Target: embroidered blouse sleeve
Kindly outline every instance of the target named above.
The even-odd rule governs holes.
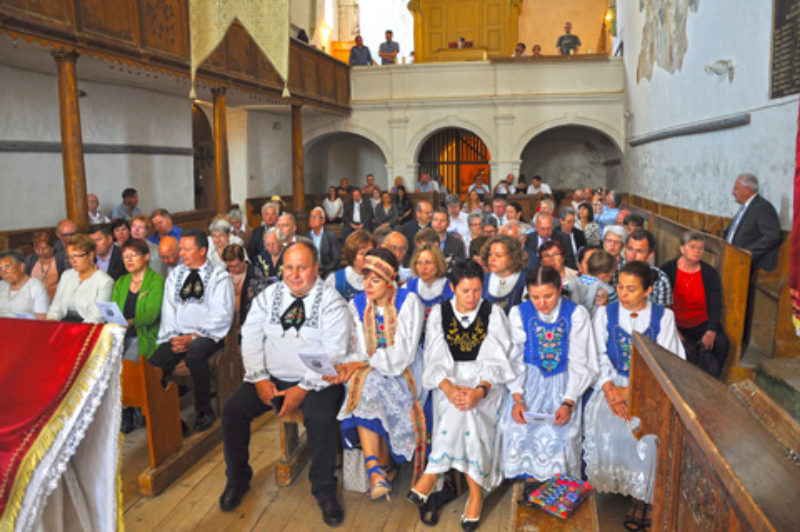
[[[607,353],[607,322],[606,307],[601,306],[596,309],[592,320],[592,324],[599,367],[599,372],[594,384],[594,388],[598,390],[607,382],[612,380],[616,372]]]
[[[268,379],[270,375],[267,368],[266,354],[264,348],[265,336],[264,325],[269,319],[269,302],[275,292],[275,288],[268,288],[254,299],[245,321],[241,329],[241,349],[245,373],[243,381],[253,383]],[[280,287],[280,283],[272,286]]]
[[[486,337],[480,347],[476,360],[481,363],[480,377],[494,386],[507,383],[514,379],[515,375],[508,358],[512,347],[511,333],[508,318],[499,306],[493,305]]]
[[[176,306],[174,298],[175,294],[175,286],[184,268],[178,267],[168,276],[165,282],[161,313],[161,318],[157,340],[158,345],[163,343],[178,335],[180,332],[177,325]]]
[[[208,313],[205,321],[202,325],[202,335],[213,339],[218,342],[226,336],[231,326],[234,311],[235,295],[232,281],[228,273],[218,268],[214,273],[214,280],[211,293],[209,297]]]
[[[357,308],[352,300],[347,304],[348,312],[348,318],[351,324],[350,329],[347,352],[345,358],[338,363],[365,361],[369,358],[366,353],[365,343],[363,333],[363,324],[359,318]]]
[[[435,305],[431,310],[427,322],[426,337],[424,353],[424,368],[422,376],[422,384],[425,389],[436,389],[444,378],[453,377],[453,360],[444,337],[442,325],[441,305]]]
[[[509,362],[516,376],[506,385],[511,394],[515,393],[524,394],[524,385],[526,370],[526,365],[524,359],[524,353],[527,336],[523,323],[521,314],[518,307],[513,307],[509,314],[509,319],[511,331],[511,337],[512,345],[509,357]]]
[[[666,349],[675,354],[680,358],[685,360],[686,356],[685,351],[677,330],[673,311],[665,308],[664,313],[661,319],[659,334],[657,338],[657,343]]]
[[[320,320],[325,349],[333,364],[336,365],[344,359],[348,351],[348,344],[352,328],[347,303],[336,291],[319,287],[324,290]],[[308,370],[300,382],[299,387],[306,390],[321,390],[329,385],[321,376],[312,370]]]
[[[597,357],[597,351],[590,318],[588,311],[581,306],[577,306],[572,315],[572,323],[570,333],[568,359],[568,377],[566,390],[564,398],[577,402],[583,394],[595,380],[599,372],[599,365]]]
[[[421,333],[424,309],[416,294],[410,293],[406,297],[397,317],[398,321],[394,345],[383,348],[378,348],[370,359],[370,364],[376,369],[385,375],[392,376],[399,376],[414,361]]]

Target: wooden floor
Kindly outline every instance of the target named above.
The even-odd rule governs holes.
[[[150,498],[139,495],[137,481],[138,473],[149,464],[145,431],[141,429],[126,436],[123,447],[122,485],[125,527],[129,531],[176,531],[193,530],[223,532],[236,532],[253,530],[275,532],[281,531],[302,532],[328,529],[322,521],[318,507],[310,492],[306,468],[291,486],[280,488],[276,485],[274,470],[278,457],[278,425],[271,412],[254,422],[250,451],[254,475],[250,490],[237,510],[230,513],[220,512],[218,499],[225,486],[225,468],[221,444],[195,465],[158,497]],[[410,482],[410,467],[400,469],[391,501],[370,501],[361,494],[343,491],[340,498],[345,512],[345,522],[338,530],[355,531],[460,531],[459,518],[466,501],[466,494],[449,504],[442,512],[439,525],[433,528],[420,524],[417,509],[403,499]],[[488,532],[510,530],[511,485],[506,483],[486,498],[480,530]],[[602,530],[621,530],[621,515],[625,512],[624,498],[621,502],[615,499],[599,505]],[[609,527],[604,522],[614,523]]]

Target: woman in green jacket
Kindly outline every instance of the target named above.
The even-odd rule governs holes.
[[[157,346],[156,340],[159,328],[161,307],[164,288],[164,279],[148,266],[149,249],[145,241],[140,239],[129,239],[121,247],[123,261],[128,273],[119,278],[115,284],[112,295],[112,301],[116,302],[129,324],[125,339],[124,358],[138,362],[140,354],[149,358]]]

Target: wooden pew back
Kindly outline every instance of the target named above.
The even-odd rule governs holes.
[[[535,195],[527,194],[514,194],[507,197],[507,202],[511,203],[512,202],[519,203],[522,208],[523,219],[527,224],[537,212],[538,204],[538,200]]]
[[[652,222],[653,213],[640,206],[634,205],[626,201],[621,204],[621,210],[626,210],[633,214],[638,214],[643,217],[644,223],[644,229],[652,231],[653,221]]]

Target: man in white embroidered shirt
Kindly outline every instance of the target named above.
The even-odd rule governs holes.
[[[230,329],[234,312],[234,288],[229,273],[223,269],[212,265],[206,258],[208,239],[203,230],[189,229],[182,233],[179,244],[180,256],[182,263],[173,269],[168,276],[165,284],[159,331],[157,341],[159,345],[149,360],[150,364],[161,368],[167,376],[182,359],[190,370],[194,388],[196,416],[194,430],[200,432],[212,427],[215,417],[210,402],[210,371],[207,359],[223,346],[225,337]]]
[[[334,288],[326,286],[318,276],[319,263],[316,249],[308,239],[303,238],[287,247],[283,256],[283,279],[267,288],[254,299],[242,329],[242,354],[245,371],[244,381],[226,402],[222,417],[222,427],[227,484],[219,500],[222,511],[231,511],[238,507],[254,473],[248,463],[251,421],[274,407],[280,417],[301,408],[311,457],[309,476],[311,490],[321,509],[324,522],[333,527],[343,521],[343,512],[337,500],[336,457],[338,449],[336,416],[343,396],[343,385],[330,385],[318,374],[306,368],[298,355],[302,353],[326,353],[335,366],[346,355],[351,323],[346,302]]]

